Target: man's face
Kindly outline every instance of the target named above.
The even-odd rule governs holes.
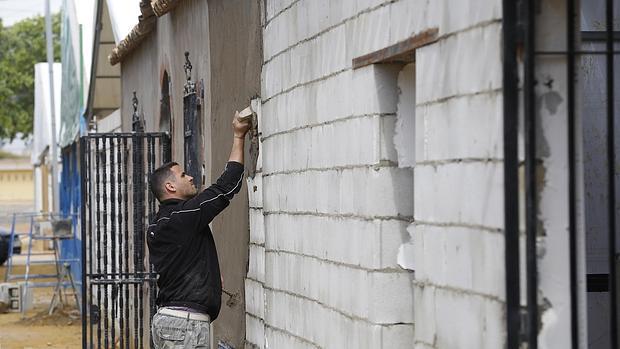
[[[181,167],[176,165],[170,169],[174,175],[174,179],[175,180],[171,181],[174,186],[176,190],[175,195],[176,196],[185,200],[189,199],[196,195],[198,191],[193,182],[193,177],[192,177],[185,173]]]

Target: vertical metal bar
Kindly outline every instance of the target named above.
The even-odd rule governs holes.
[[[139,296],[138,300],[139,308],[139,319],[138,323],[139,327],[139,347],[143,348],[144,302],[143,298],[144,290],[144,283],[145,271],[146,269],[144,265],[145,258],[144,257],[145,253],[144,238],[145,234],[144,223],[147,204],[145,201],[145,194],[144,175],[145,171],[144,161],[148,159],[145,155],[146,149],[144,143],[146,139],[143,132],[139,141],[141,146],[139,155],[140,157],[140,183],[139,188],[140,202],[142,203],[139,208],[140,214],[138,223],[139,225],[136,236],[139,241],[138,250],[139,270],[142,280],[142,281],[138,286],[139,291],[138,292]]]
[[[110,248],[111,260],[111,271],[110,276],[114,278],[119,278],[118,272],[116,268],[116,251],[117,247],[116,242],[116,189],[114,172],[116,163],[115,154],[116,145],[114,136],[110,140],[109,154],[110,160],[110,220],[111,250]],[[112,346],[114,346],[116,337],[115,329],[116,307],[117,302],[115,297],[117,288],[116,283],[111,283],[111,299],[112,303],[111,322],[111,340]]]
[[[92,179],[92,150],[91,152],[92,139],[88,136],[86,143],[86,152],[87,164],[86,162],[87,170],[85,175],[87,178],[87,187],[88,213],[88,237],[87,246],[89,259],[87,275],[88,279],[87,281],[88,285],[85,285],[84,288],[88,287],[89,298],[88,301],[89,308],[92,304],[93,300],[92,286],[90,280],[91,280],[94,268],[93,262],[94,258],[93,237],[93,216],[92,212],[94,207],[92,201],[93,188]],[[94,348],[94,335],[92,317],[89,326],[90,348]]]
[[[122,256],[123,246],[123,200],[122,189],[123,177],[121,164],[124,160],[122,156],[121,148],[122,142],[121,138],[117,138],[117,165],[118,203],[118,252],[119,250],[118,259],[119,263],[118,268],[119,278],[123,280],[123,260]],[[123,334],[124,336],[123,305],[123,283],[119,283],[118,287],[119,303],[119,342],[120,348],[123,348],[124,341]]]
[[[88,192],[86,184],[86,175],[87,171],[86,160],[87,156],[86,145],[88,138],[84,137],[80,137],[80,189],[81,202],[82,204],[80,208],[81,230],[81,246],[82,288],[81,293],[82,319],[82,347],[83,349],[87,348],[87,301],[88,301],[86,289],[87,289],[87,276],[88,270],[86,269],[87,263],[87,247],[86,243],[87,239],[86,231],[87,233],[86,225],[88,224],[86,220],[86,206],[87,200],[86,196]]]
[[[108,178],[107,147],[107,138],[102,138],[101,159],[101,166],[100,170],[103,171],[103,210],[102,214],[103,218],[103,275],[100,275],[100,277],[108,278],[108,208]],[[104,348],[110,348],[108,334],[109,330],[108,315],[109,311],[108,294],[108,284],[103,284],[103,326]]]
[[[129,160],[128,155],[128,143],[127,138],[123,139],[124,158],[123,167],[124,167],[123,172],[125,176],[125,181],[123,186],[125,202],[124,201],[125,218],[124,241],[125,245],[124,254],[125,270],[124,277],[129,276],[129,251],[130,247],[129,242],[129,201],[128,178],[129,180],[128,164]],[[129,338],[130,334],[130,324],[129,317],[130,319],[129,304],[129,285],[125,285],[125,300],[128,302],[125,306],[125,337],[124,339],[126,348],[130,348],[130,342]]]
[[[96,168],[95,167],[96,175],[96,208],[97,206],[96,215],[96,235],[95,240],[97,253],[96,254],[97,272],[99,278],[102,272],[101,267],[101,218],[101,207],[100,178],[100,138],[96,138],[95,148]],[[97,334],[98,348],[101,348],[101,326],[100,315],[97,323]],[[97,309],[101,309],[101,289],[100,284],[97,284]]]
[[[135,133],[132,138],[133,172],[133,238],[134,242],[133,247],[134,275],[135,279],[139,277],[138,272],[140,271],[139,250],[140,220],[144,218],[141,216],[141,208],[144,204],[140,199],[140,188],[142,181],[140,173],[141,171],[141,160],[139,155],[141,152],[141,138]],[[139,330],[138,307],[139,299],[138,288],[136,284],[134,284],[134,304],[133,308],[134,322],[134,349],[139,348]]]
[[[103,241],[103,277],[108,278],[108,233],[107,235],[108,227],[108,205],[107,207],[108,200],[107,196],[108,190],[108,175],[107,152],[107,138],[103,137],[102,142],[101,157],[102,167],[99,169],[103,171],[103,203],[102,201],[103,209]],[[108,317],[109,311],[108,288],[108,283],[103,283],[104,295],[104,306],[103,310],[104,328],[104,347],[109,349],[109,321]]]
[[[150,178],[155,169],[155,163],[156,159],[155,152],[155,143],[157,139],[154,137],[149,137],[149,150],[148,173],[147,178]],[[147,190],[149,206],[149,224],[154,220],[156,209],[155,199],[152,193],[150,179],[147,183]],[[152,267],[152,263],[150,263],[150,257],[149,259],[149,267],[150,267],[149,271],[150,275],[153,272]]]
[[[570,290],[571,300],[571,339],[573,348],[578,348],[579,343],[578,334],[578,309],[577,258],[576,201],[575,170],[575,110],[576,106],[575,99],[575,80],[576,76],[575,71],[575,30],[577,29],[575,23],[576,9],[574,0],[567,0],[567,88],[568,110],[567,114],[568,144],[568,168],[569,219]]]
[[[504,115],[503,126],[504,148],[504,193],[505,247],[506,292],[507,328],[507,349],[519,349],[520,312],[519,293],[520,288],[519,269],[519,242],[518,219],[519,215],[518,200],[518,82],[516,55],[516,2],[509,0],[503,0],[503,24],[502,28],[503,44],[503,95],[504,105],[503,111]]]
[[[615,187],[616,173],[615,145],[614,94],[614,59],[613,50],[614,46],[613,33],[613,26],[614,22],[613,13],[614,8],[612,0],[606,0],[606,35],[607,91],[607,125],[608,179],[609,183],[608,200],[609,231],[608,242],[609,275],[610,315],[610,327],[611,343],[613,348],[618,348],[618,315],[617,288],[616,247],[616,191]]]
[[[154,273],[153,265],[149,255],[149,271],[148,275],[149,303],[149,320],[148,324],[150,324],[155,313],[155,284],[150,280]],[[148,179],[154,171],[155,165],[155,143],[156,139],[153,135],[148,138],[149,143],[148,152],[149,155],[148,160]],[[149,217],[148,222],[150,223],[154,220],[155,214],[155,201],[152,193],[150,179],[147,186],[147,190],[149,206]],[[153,339],[150,337],[149,348],[153,348]]]
[[[527,21],[525,28],[524,86],[524,92],[525,166],[526,238],[526,279],[527,287],[526,291],[528,324],[527,333],[528,349],[534,349],[538,347],[537,337],[538,331],[538,292],[537,249],[536,243],[537,239],[537,200],[536,170],[537,165],[536,144],[536,108],[535,103],[536,99],[535,92],[535,17],[533,0],[525,0],[525,14]]]
[[[171,154],[170,137],[169,133],[166,133],[161,139],[162,144],[163,142],[163,152],[162,163],[166,163],[171,161]]]

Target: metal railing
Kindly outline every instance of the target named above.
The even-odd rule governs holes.
[[[618,329],[617,270],[618,254],[616,247],[616,217],[617,211],[616,196],[617,164],[616,155],[615,114],[614,57],[620,53],[614,43],[619,43],[620,33],[614,29],[614,8],[618,6],[618,0],[604,0],[604,19],[599,22],[601,30],[583,29],[580,21],[584,16],[584,6],[593,6],[592,2],[566,0],[550,6],[565,12],[552,14],[566,23],[566,27],[552,29],[564,35],[564,41],[554,43],[566,48],[547,50],[538,42],[541,37],[552,33],[542,33],[536,24],[545,22],[540,13],[547,11],[544,0],[526,0],[514,1],[504,0],[503,4],[504,132],[505,246],[507,333],[507,347],[516,349],[526,342],[528,349],[537,348],[542,309],[539,300],[539,278],[537,238],[541,236],[539,203],[542,185],[538,170],[541,166],[541,155],[537,153],[540,131],[542,127],[539,113],[540,95],[536,93],[536,87],[544,82],[536,80],[541,57],[557,57],[554,64],[565,67],[566,87],[566,133],[565,137],[568,204],[566,215],[569,272],[568,279],[570,303],[570,335],[572,347],[579,348],[584,341],[585,325],[579,320],[605,316],[588,310],[586,314],[580,314],[579,299],[589,299],[579,287],[579,279],[587,280],[587,292],[607,292],[609,305],[608,335],[610,348],[618,348]],[[600,83],[605,86],[597,97],[606,104],[604,110],[605,163],[599,164],[606,169],[597,184],[606,186],[606,202],[593,203],[580,197],[579,189],[589,186],[578,174],[578,168],[584,164],[579,152],[591,135],[581,133],[583,126],[593,120],[591,115],[579,116],[580,101],[590,98],[579,84],[580,72],[585,57],[605,57],[605,80]],[[586,253],[588,241],[580,244],[578,226],[581,206],[607,211],[606,244],[607,275],[596,274],[580,275],[579,266],[580,256],[585,256],[586,271],[590,262]],[[524,179],[522,187],[519,183],[519,116],[523,114],[523,151]],[[520,237],[519,226],[520,216],[525,220],[525,270],[520,269]],[[583,48],[578,45],[585,42],[605,43],[604,49]],[[523,69],[522,98],[519,92],[519,68]],[[524,194],[524,212],[519,211],[519,192]],[[589,222],[584,218],[585,236],[589,231]],[[521,281],[525,281],[525,298],[521,294]],[[518,64],[522,56],[522,65]]]
[[[149,190],[148,177],[155,169],[157,165],[170,160],[169,136],[165,133],[135,133],[122,133],[91,134],[80,138],[80,157],[82,188],[82,220],[83,282],[86,290],[83,294],[83,312],[89,316],[83,317],[82,328],[83,335],[82,342],[83,348],[139,348],[150,347],[150,343],[145,343],[145,327],[148,335],[149,321],[155,310],[156,276],[145,252],[145,229],[148,221],[155,213],[155,199]]]

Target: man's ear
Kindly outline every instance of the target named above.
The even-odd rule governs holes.
[[[173,193],[176,192],[176,188],[174,184],[171,182],[166,182],[165,185],[165,189],[169,192]]]

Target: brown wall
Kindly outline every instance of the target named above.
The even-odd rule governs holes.
[[[235,110],[241,110],[248,105],[251,98],[260,95],[260,77],[262,61],[262,41],[260,20],[261,0],[218,0],[209,2],[209,18],[211,65],[211,115],[212,143],[230,147],[232,133],[231,118]],[[221,232],[215,236],[218,247],[225,288],[244,295],[244,278],[247,273],[249,233],[247,189],[244,185],[242,200],[235,200],[228,209],[213,224],[214,231]],[[227,311],[223,311],[221,317],[215,324],[215,332],[231,339],[235,348],[243,348],[242,338],[245,338],[245,317],[244,304],[238,304],[232,309],[225,307]],[[214,179],[219,173],[216,164],[224,163],[228,157],[228,150],[213,152],[213,166],[211,172]]]
[[[174,11],[158,19],[157,27],[133,53],[122,62],[122,120],[124,132],[131,130],[132,91],[136,91],[140,102],[139,110],[145,114],[146,131],[158,131],[159,123],[161,88],[164,70],[168,71],[171,81],[171,98],[173,149],[173,160],[181,163],[183,159],[183,131],[182,97],[185,78],[183,67],[185,51],[189,51],[193,67],[192,76],[193,81],[204,81],[205,97],[202,110],[203,131],[205,147],[206,182],[210,183],[219,176],[228,158],[232,141],[231,121],[235,110],[240,110],[247,106],[251,97],[257,96],[260,91],[260,73],[262,57],[260,16],[261,0],[215,0],[209,1],[185,0]],[[213,222],[212,227],[217,245],[225,290],[241,294],[241,301],[232,307],[226,306],[227,296],[222,297],[223,305],[219,318],[214,323],[215,345],[220,338],[237,348],[243,348],[245,335],[244,284],[248,260],[248,203],[245,185],[228,208]]]

